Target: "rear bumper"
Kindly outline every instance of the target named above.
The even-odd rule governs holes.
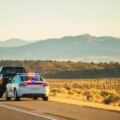
[[[29,98],[38,97],[42,98],[43,97],[48,97],[44,94],[22,94],[21,98],[22,97],[28,97]]]
[[[42,97],[40,98],[44,97],[48,97],[49,95],[49,87],[44,88],[46,89],[35,90],[31,90],[22,88],[18,90],[17,91],[19,97],[26,97],[30,98],[35,97]]]

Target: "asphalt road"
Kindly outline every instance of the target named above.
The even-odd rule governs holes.
[[[45,118],[42,118],[46,116],[40,117],[41,116],[32,115],[27,113],[21,112],[14,110],[6,108],[2,106],[0,106],[0,120],[49,120]],[[50,119],[52,120],[52,118]]]
[[[120,120],[120,113],[118,112],[109,111],[96,109],[92,108],[83,107],[72,105],[65,104],[61,103],[53,102],[47,102],[40,100],[34,101],[31,99],[23,99],[20,101],[16,101],[18,102],[11,100],[13,101],[5,101],[4,99],[0,99],[0,120],[56,120],[54,119],[59,120]]]

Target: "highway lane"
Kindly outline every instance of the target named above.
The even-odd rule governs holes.
[[[34,114],[30,112],[24,111],[25,110],[14,109],[14,108],[2,105],[0,107],[0,120],[24,120],[22,119],[29,120],[57,120],[51,117],[48,117],[44,115]]]
[[[37,114],[48,116],[55,118],[59,120],[119,120],[120,118],[120,113],[118,112],[109,111],[96,109],[92,108],[83,107],[72,105],[65,104],[61,103],[53,102],[45,102],[40,100],[36,101],[34,101],[31,99],[22,99],[22,101],[18,101],[18,102],[11,100],[13,101],[8,101],[6,102],[3,98],[0,102],[0,105],[3,105],[8,106],[14,108],[20,109]],[[30,120],[36,120],[38,119],[41,120],[45,118],[41,118],[36,116],[33,116],[37,118],[33,119],[31,118],[33,117],[28,117],[29,115],[24,114],[26,113],[21,113],[17,111],[12,110],[12,113],[10,114],[16,114],[16,116],[20,116],[18,114],[20,113],[22,118],[26,118],[24,119],[27,120],[27,116],[29,119]],[[2,118],[6,117],[8,117],[4,115],[6,110],[8,114],[10,110],[6,108],[1,108],[0,106],[0,109],[4,109],[2,114]],[[0,120],[2,120],[1,117],[1,111],[0,114]],[[14,119],[10,119],[12,120],[19,120],[14,118]],[[6,118],[5,120],[7,120]]]

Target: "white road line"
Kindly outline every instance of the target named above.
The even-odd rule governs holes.
[[[57,119],[43,115],[38,114],[29,112],[27,111],[22,110],[15,108],[3,105],[0,105],[0,107],[2,107],[10,109],[21,112],[29,114],[40,117],[45,118],[49,120],[57,120]]]

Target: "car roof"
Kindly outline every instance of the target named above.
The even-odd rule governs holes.
[[[40,75],[28,75],[28,73],[17,73],[18,76],[42,76]]]
[[[6,67],[18,68],[23,68],[23,66],[1,66],[1,68]]]

